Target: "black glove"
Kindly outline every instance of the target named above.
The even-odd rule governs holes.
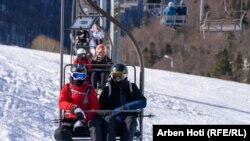
[[[83,127],[85,127],[85,123],[83,121],[79,120],[74,124],[73,129],[73,131],[77,131],[75,130],[80,129]]]

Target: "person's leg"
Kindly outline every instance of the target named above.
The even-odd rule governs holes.
[[[108,78],[108,77],[107,73],[103,72],[102,71],[100,78],[101,76],[100,82],[100,86],[102,90],[105,86]]]
[[[89,121],[88,125],[90,133],[91,141],[102,141],[104,137],[103,132],[104,132],[103,129],[103,124],[104,122],[102,118],[98,117],[94,117],[93,119]]]
[[[95,57],[95,50],[96,44],[94,38],[91,38],[89,42],[89,46],[91,54],[92,54],[92,57]]]
[[[97,86],[97,73],[96,72],[92,72],[91,77],[91,83],[92,85],[96,90]]]
[[[127,116],[124,121],[124,125],[122,130],[121,137],[120,141],[132,141],[133,139],[133,137],[136,131],[137,124],[136,117],[134,116]]]
[[[116,133],[116,121],[115,117],[111,117],[107,116],[105,119],[106,122],[104,124],[105,132],[106,136],[105,134],[106,137],[104,137],[108,140],[106,141],[115,141]]]
[[[72,127],[68,126],[65,126],[63,125],[61,126],[55,130],[54,137],[56,140],[57,141],[73,141],[72,138]]]

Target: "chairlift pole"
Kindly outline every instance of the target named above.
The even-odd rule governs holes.
[[[163,0],[161,0],[161,10],[160,19],[162,19],[163,15],[163,11],[164,9],[163,4]]]
[[[227,12],[227,0],[224,0],[224,11]]]
[[[107,1],[103,0],[100,0],[100,8],[104,10],[105,11],[107,11],[107,3],[106,5]],[[100,26],[107,28],[106,27],[106,19],[102,18],[99,19],[101,19],[100,22]]]
[[[71,39],[72,37],[71,36],[75,36],[73,35],[75,34],[73,30],[70,31],[70,42],[71,40],[70,51],[71,56],[70,60],[71,64],[73,60],[73,53],[74,55],[73,50],[74,52],[73,45],[75,43],[71,42],[75,40]],[[75,5],[76,1],[77,0],[73,0],[72,5],[71,9],[72,7],[71,14],[71,23],[73,23],[75,18],[75,9],[76,3]]]
[[[61,21],[60,32],[60,91],[63,85],[63,54],[64,38],[64,0],[61,0],[61,19],[60,23]],[[60,109],[59,114],[59,119],[61,120],[62,111]],[[61,123],[58,125],[61,126]]]
[[[200,25],[202,25],[203,21],[203,12],[204,14],[203,7],[203,0],[200,0]]]
[[[120,36],[121,32],[120,30],[115,24],[111,22],[110,25],[110,34],[113,45],[112,54],[111,52],[113,62],[116,63],[120,62]],[[118,20],[120,19],[120,15],[119,0],[111,0],[111,16]]]
[[[243,3],[244,5],[243,0],[241,0],[241,10],[240,8],[241,12],[241,15],[243,15],[243,5],[244,7]]]

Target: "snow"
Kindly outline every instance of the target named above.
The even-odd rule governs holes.
[[[57,104],[60,84],[60,55],[56,53],[52,53],[22,48],[14,46],[9,46],[1,45],[0,50],[0,130],[1,141],[49,141],[53,140],[53,134],[58,125],[52,122],[52,120],[58,118],[58,108]],[[152,125],[161,124],[170,125],[177,124],[250,124],[250,85],[246,84],[198,76],[184,74],[166,71],[151,69],[145,69],[145,95],[148,100],[148,104],[145,110],[144,114],[155,114],[154,118],[144,118],[144,141],[152,141]],[[70,63],[70,56],[66,55],[64,57],[65,64]],[[129,73],[130,80],[133,73]]]

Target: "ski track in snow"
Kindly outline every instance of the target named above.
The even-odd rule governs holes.
[[[50,123],[52,119],[58,116],[56,112],[58,110],[57,105],[57,97],[59,93],[59,77],[58,73],[49,67],[43,64],[40,65],[38,64],[43,62],[36,62],[35,64],[33,60],[35,56],[42,58],[38,60],[41,60],[45,57],[34,55],[34,54],[28,57],[33,59],[27,60],[19,56],[13,61],[10,54],[8,57],[0,57],[1,62],[0,71],[1,76],[0,83],[4,85],[0,85],[0,94],[5,96],[0,98],[0,109],[2,109],[0,113],[0,126],[7,130],[0,135],[8,140],[13,141],[21,141],[48,140],[52,140],[53,136],[51,129],[57,125]],[[55,65],[59,65],[51,63],[51,62],[46,65]]]
[[[51,122],[54,119],[58,118],[58,102],[60,75],[59,77],[60,62],[60,58],[59,54],[37,51],[15,47],[10,47],[0,46],[0,108],[0,134],[2,141],[53,141],[53,134],[58,125]],[[144,141],[152,141],[152,135],[153,125],[160,124],[235,124],[250,124],[250,98],[249,93],[250,89],[249,85],[209,78],[195,76],[151,69],[145,69],[145,95],[148,101],[144,114],[152,114],[156,116],[152,118],[144,118],[143,122],[144,124]],[[129,66],[129,79],[132,80],[133,76],[131,68]],[[70,57],[65,55],[65,65],[69,61]],[[137,70],[137,85],[139,78],[139,70]]]

